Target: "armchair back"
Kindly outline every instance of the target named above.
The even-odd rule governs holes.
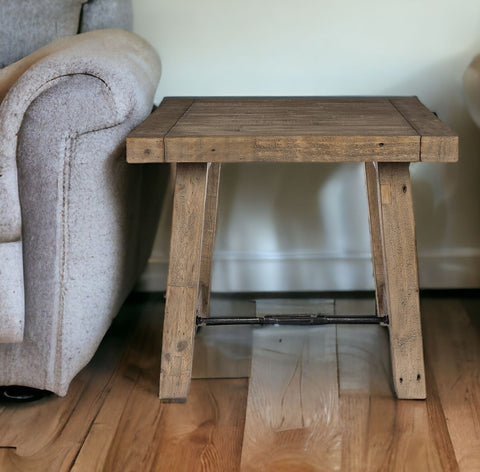
[[[97,29],[112,28],[132,30],[132,7],[131,0],[0,0],[0,69],[24,57],[52,41],[64,37]]]

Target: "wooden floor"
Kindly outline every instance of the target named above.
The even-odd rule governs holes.
[[[128,300],[91,363],[76,377],[66,398],[48,397],[33,404],[0,404],[0,471],[73,471],[77,472],[114,471],[186,471],[349,471],[480,471],[480,298],[441,296],[421,297],[426,360],[428,397],[427,401],[398,401],[393,398],[390,376],[388,339],[385,329],[377,326],[332,326],[309,328],[263,328],[242,331],[238,338],[229,330],[223,340],[215,340],[214,328],[204,328],[199,335],[196,363],[196,376],[215,376],[216,368],[222,377],[247,376],[251,378],[195,379],[186,404],[161,404],[157,398],[163,297],[159,295],[137,296]],[[366,310],[372,300],[317,301],[323,310],[339,313]],[[259,302],[267,311],[273,307],[263,300]],[[232,365],[215,367],[219,360]]]

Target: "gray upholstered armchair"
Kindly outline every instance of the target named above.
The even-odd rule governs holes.
[[[133,33],[118,29],[89,30],[107,27],[128,28],[131,24],[131,4],[127,0],[0,0],[0,183],[0,385],[24,385],[65,395],[72,377],[89,361],[143,267],[151,248],[158,219],[158,198],[151,198],[153,192],[162,192],[163,180],[158,170],[126,165],[124,155],[124,137],[150,113],[160,73],[159,58],[150,46]]]

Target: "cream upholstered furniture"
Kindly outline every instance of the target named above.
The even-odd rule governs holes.
[[[463,79],[463,85],[467,108],[474,122],[480,127],[480,54],[474,58],[465,71]]]
[[[0,0],[0,61],[0,187],[0,386],[19,385],[42,389],[65,395],[72,377],[89,361],[143,267],[151,248],[158,219],[159,206],[143,204],[149,194],[162,192],[163,176],[156,170],[126,165],[124,152],[125,136],[150,113],[160,73],[159,57],[147,43],[132,33],[117,28],[75,34],[80,31],[107,26],[129,27],[131,23],[131,6],[129,1]]]

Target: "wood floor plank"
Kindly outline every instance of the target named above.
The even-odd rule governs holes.
[[[460,471],[467,472],[480,470],[480,338],[461,302],[457,300],[430,299],[424,302],[425,336],[426,348],[446,421]]]
[[[339,370],[340,400],[340,412],[342,431],[342,470],[350,472],[363,471],[400,471],[407,470],[432,471],[454,471],[458,470],[440,402],[434,384],[429,383],[430,393],[428,401],[399,401],[394,398],[391,371],[389,361],[389,344],[386,329],[378,326],[337,326]]]
[[[257,330],[254,334],[251,377],[250,381],[241,468],[242,472],[255,471],[289,471],[338,470],[340,465],[340,442],[338,418],[337,364],[335,326],[316,328],[273,328]]]
[[[231,378],[246,378],[250,377],[251,363],[252,335],[253,328],[249,326],[240,326],[214,326],[200,329],[196,334],[192,374],[192,379]]]
[[[252,337],[253,326],[240,326],[217,326],[203,327],[197,330],[195,341],[192,375],[192,379],[233,378],[246,378],[250,377],[251,363]],[[211,316],[236,316],[241,317],[256,316],[256,306],[255,301],[247,299],[238,299],[232,298],[228,299],[213,297],[211,304]]]
[[[449,471],[457,470],[455,461],[450,459],[446,460],[440,453],[435,437],[435,428],[437,424],[428,417],[428,409],[425,401],[398,401],[388,398],[379,398],[371,402],[369,418],[369,434],[367,444],[367,470],[390,471],[416,470],[428,472]]]
[[[389,363],[389,345],[387,329],[376,325],[338,325],[337,330],[337,341],[339,372],[338,376],[339,382],[340,395],[359,394],[381,397],[388,397],[392,395],[392,384],[391,367]]]
[[[379,399],[386,399],[388,403],[394,404],[391,383],[391,370],[389,360],[389,354],[388,335],[384,329],[378,326],[337,326],[337,336],[340,419],[342,439],[341,471],[357,472],[369,470],[378,470],[373,463],[367,468],[370,452],[368,443],[369,435],[374,434],[374,430],[379,425],[371,425],[370,420],[371,403]],[[384,443],[385,435],[380,438],[380,444]],[[393,425],[386,416],[386,424]],[[377,440],[375,445],[379,444]]]
[[[164,404],[161,421],[157,428],[156,436],[159,440],[156,447],[155,457],[152,463],[152,471],[164,472],[220,472],[229,471],[234,472],[239,470],[247,399],[248,379],[226,379],[222,380],[193,380],[187,404]]]
[[[137,305],[131,304],[119,315],[118,320],[102,343],[96,355],[89,365],[75,378],[70,387],[68,395],[63,398],[52,396],[31,404],[11,404],[5,406],[0,417],[0,447],[11,447],[2,450],[3,472],[18,471],[35,471],[56,472],[69,470],[96,416],[107,396],[124,350],[134,329],[136,319],[131,319],[131,311]],[[127,323],[131,329],[124,329]]]
[[[240,450],[243,433],[247,390],[247,379],[230,379],[226,380],[193,380],[188,401],[183,404],[164,404],[154,395],[138,383],[125,407],[102,469],[114,472],[138,471],[141,464],[142,472],[154,471],[158,472],[233,471],[238,470],[240,459]],[[92,470],[84,467],[85,472]]]
[[[0,404],[0,472],[28,472],[171,471],[297,471],[394,472],[398,471],[445,472],[480,471],[480,333],[474,317],[480,316],[480,303],[440,297],[422,300],[428,396],[426,401],[399,401],[394,398],[391,378],[387,330],[378,326],[333,326],[309,328],[261,328],[254,331],[251,384],[247,379],[195,380],[186,404],[161,404],[156,394],[158,375],[158,341],[162,326],[163,297],[129,305],[127,316],[118,318],[92,362],[75,380],[66,398],[49,397],[33,404]],[[358,302],[347,300],[335,304],[335,313],[370,312],[374,298]]]
[[[113,382],[103,405],[96,417],[73,465],[72,472],[100,472],[106,470],[113,470],[107,462],[111,455],[111,449],[116,438],[124,433],[121,426],[125,410],[129,404],[146,401],[153,405],[152,412],[158,410],[159,403],[156,393],[159,363],[157,341],[161,336],[163,303],[158,301],[151,303],[146,302],[137,313],[137,329],[128,349],[122,360],[122,364]],[[152,415],[147,415],[151,421]],[[150,398],[156,399],[153,403]]]
[[[162,328],[160,306],[157,302],[156,310],[140,313],[140,327],[123,362],[122,367],[102,408],[95,420],[71,472],[124,471],[213,471],[238,470],[246,406],[247,380],[207,381],[194,381],[187,403],[179,405],[161,403],[156,393],[159,366],[158,345]]]

